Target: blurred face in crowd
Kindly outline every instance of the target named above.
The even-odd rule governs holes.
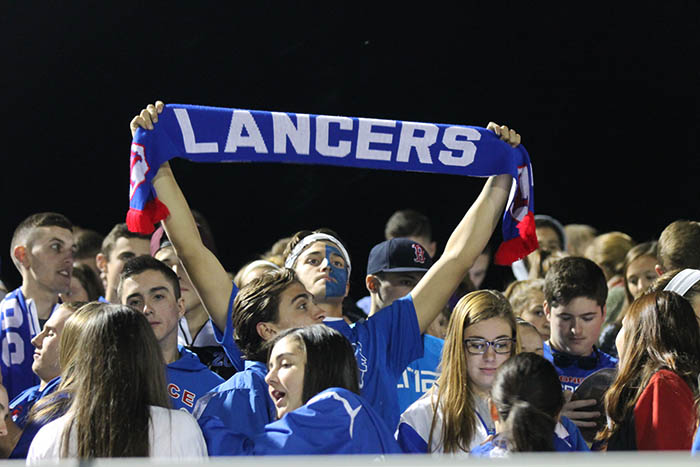
[[[530,300],[520,317],[524,320],[534,325],[537,329],[537,330],[546,341],[550,336],[550,323],[545,313],[543,304],[544,300],[544,293],[535,290],[532,295],[536,295]]]
[[[530,326],[526,325],[518,325],[518,331],[520,339],[521,352],[530,352],[535,353],[541,356],[544,356],[543,345],[543,338],[537,331]]]
[[[548,226],[544,227],[536,227],[536,234],[538,241],[540,249],[551,252],[560,251],[562,250],[562,246],[559,237],[554,229]]]
[[[642,295],[648,288],[658,277],[655,269],[657,258],[650,256],[641,256],[629,263],[626,271],[625,278],[629,291],[635,299]]]
[[[488,254],[483,253],[479,255],[469,271],[469,276],[472,283],[476,289],[479,289],[485,278],[489,266],[490,258]]]
[[[123,269],[124,264],[130,259],[137,256],[146,255],[150,255],[150,240],[142,238],[133,238],[121,237],[117,239],[108,259],[102,253],[98,254],[98,266],[105,278],[106,286],[105,294],[110,294],[110,289],[115,292],[119,282],[119,277]]]
[[[368,276],[370,281],[374,282],[371,286],[368,284],[369,291],[374,295],[373,299],[377,301],[377,311],[390,305],[396,300],[405,296],[410,293],[426,272],[417,272],[382,272],[375,275]]]
[[[598,340],[601,328],[605,315],[605,306],[601,307],[595,300],[581,296],[573,299],[566,305],[561,305],[554,307],[545,302],[545,312],[550,322],[551,329],[550,342],[555,350],[577,356],[589,356],[593,351],[593,346]]]

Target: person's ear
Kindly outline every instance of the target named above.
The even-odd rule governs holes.
[[[379,282],[378,278],[374,275],[367,275],[366,278],[366,287],[370,294],[375,293],[376,293],[379,288]]]
[[[658,265],[655,265],[655,270],[658,276],[662,276],[664,273],[665,272],[661,266],[661,265],[656,264]]]
[[[96,255],[95,260],[96,258],[96,264],[98,268],[101,272],[106,274],[107,270],[107,262],[108,264],[107,257],[101,252]]]
[[[605,303],[602,307],[602,316],[604,322],[606,316],[607,310],[607,306]]]
[[[260,322],[256,324],[256,330],[259,336],[265,341],[267,341],[273,338],[277,335],[277,331],[275,327],[271,323],[267,322]]]
[[[185,302],[184,298],[182,296],[177,300],[178,314],[178,318],[182,318],[185,314],[186,313]]]
[[[549,322],[550,320],[551,312],[551,308],[547,300],[546,299],[543,303],[544,312],[546,317]]]
[[[16,261],[25,268],[28,268],[30,263],[29,260],[26,247],[23,245],[16,245],[13,251],[13,255]]]
[[[425,245],[426,250],[430,256],[434,260],[435,260],[435,256],[437,252],[437,245],[436,241],[432,241],[427,245]]]

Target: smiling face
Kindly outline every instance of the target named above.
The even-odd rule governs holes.
[[[177,344],[178,319],[184,315],[184,301],[181,297],[177,300],[172,283],[158,270],[146,270],[139,274],[135,274],[125,279],[121,287],[121,303],[129,306],[144,313],[155,334],[156,338],[161,345],[168,347]]]
[[[59,306],[52,314],[40,333],[30,341],[35,348],[32,367],[33,372],[37,374],[43,383],[47,383],[56,377],[60,375],[61,370],[59,362],[59,345],[64,325],[66,321],[74,311],[63,306]]]
[[[589,356],[593,351],[593,346],[598,340],[601,328],[605,315],[605,308],[600,306],[595,300],[583,296],[572,299],[567,305],[561,305],[554,307],[545,302],[545,311],[551,324],[551,335],[550,340],[552,347],[556,350],[577,356]]]
[[[642,295],[658,277],[655,268],[657,260],[654,256],[640,256],[629,263],[626,271],[625,278],[629,291],[635,299]]]
[[[346,262],[340,250],[333,243],[324,241],[317,241],[308,246],[299,256],[294,267],[300,281],[318,302],[340,302],[347,295],[348,285],[348,272]]]
[[[62,227],[50,226],[50,227],[37,227],[28,240],[25,249],[24,259],[22,263],[28,273],[26,279],[40,288],[55,293],[69,293],[73,266],[73,256],[75,247],[73,241],[73,235],[71,231]]]
[[[477,355],[466,353],[467,361],[467,372],[470,382],[478,392],[483,394],[488,393],[494,380],[497,369],[511,356],[510,353],[505,354],[501,354],[494,352],[493,345],[489,345],[484,354]],[[505,319],[497,317],[493,317],[468,326],[464,332],[464,339],[479,338],[489,341],[505,338],[513,338],[513,333],[509,323]]]
[[[269,393],[276,407],[278,419],[303,405],[302,397],[303,393],[305,367],[306,363],[306,353],[297,340],[288,336],[276,343],[272,350],[268,363],[269,371],[265,378],[268,385]]]

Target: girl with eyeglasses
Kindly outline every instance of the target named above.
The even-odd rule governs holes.
[[[404,452],[429,453],[446,453],[465,456],[494,432],[495,427],[488,408],[488,395],[498,369],[506,360],[516,353],[517,324],[510,305],[506,298],[498,292],[489,290],[479,290],[466,295],[455,306],[449,323],[442,356],[442,372],[432,389],[403,412],[396,436]]]

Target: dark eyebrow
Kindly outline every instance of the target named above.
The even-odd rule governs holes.
[[[63,244],[67,243],[63,240],[59,238],[55,237],[54,237],[50,239],[49,242],[53,242],[56,241],[62,244]]]
[[[153,293],[164,290],[164,291],[169,292],[169,290],[167,287],[163,286],[157,286],[150,289],[149,288],[149,293]]]
[[[291,301],[292,305],[293,304],[298,300],[304,298],[309,298],[309,294],[305,292],[303,292],[294,297]]]
[[[127,296],[126,299],[127,301],[133,298],[143,298],[143,295],[139,292],[135,292],[137,293],[133,293]]]

